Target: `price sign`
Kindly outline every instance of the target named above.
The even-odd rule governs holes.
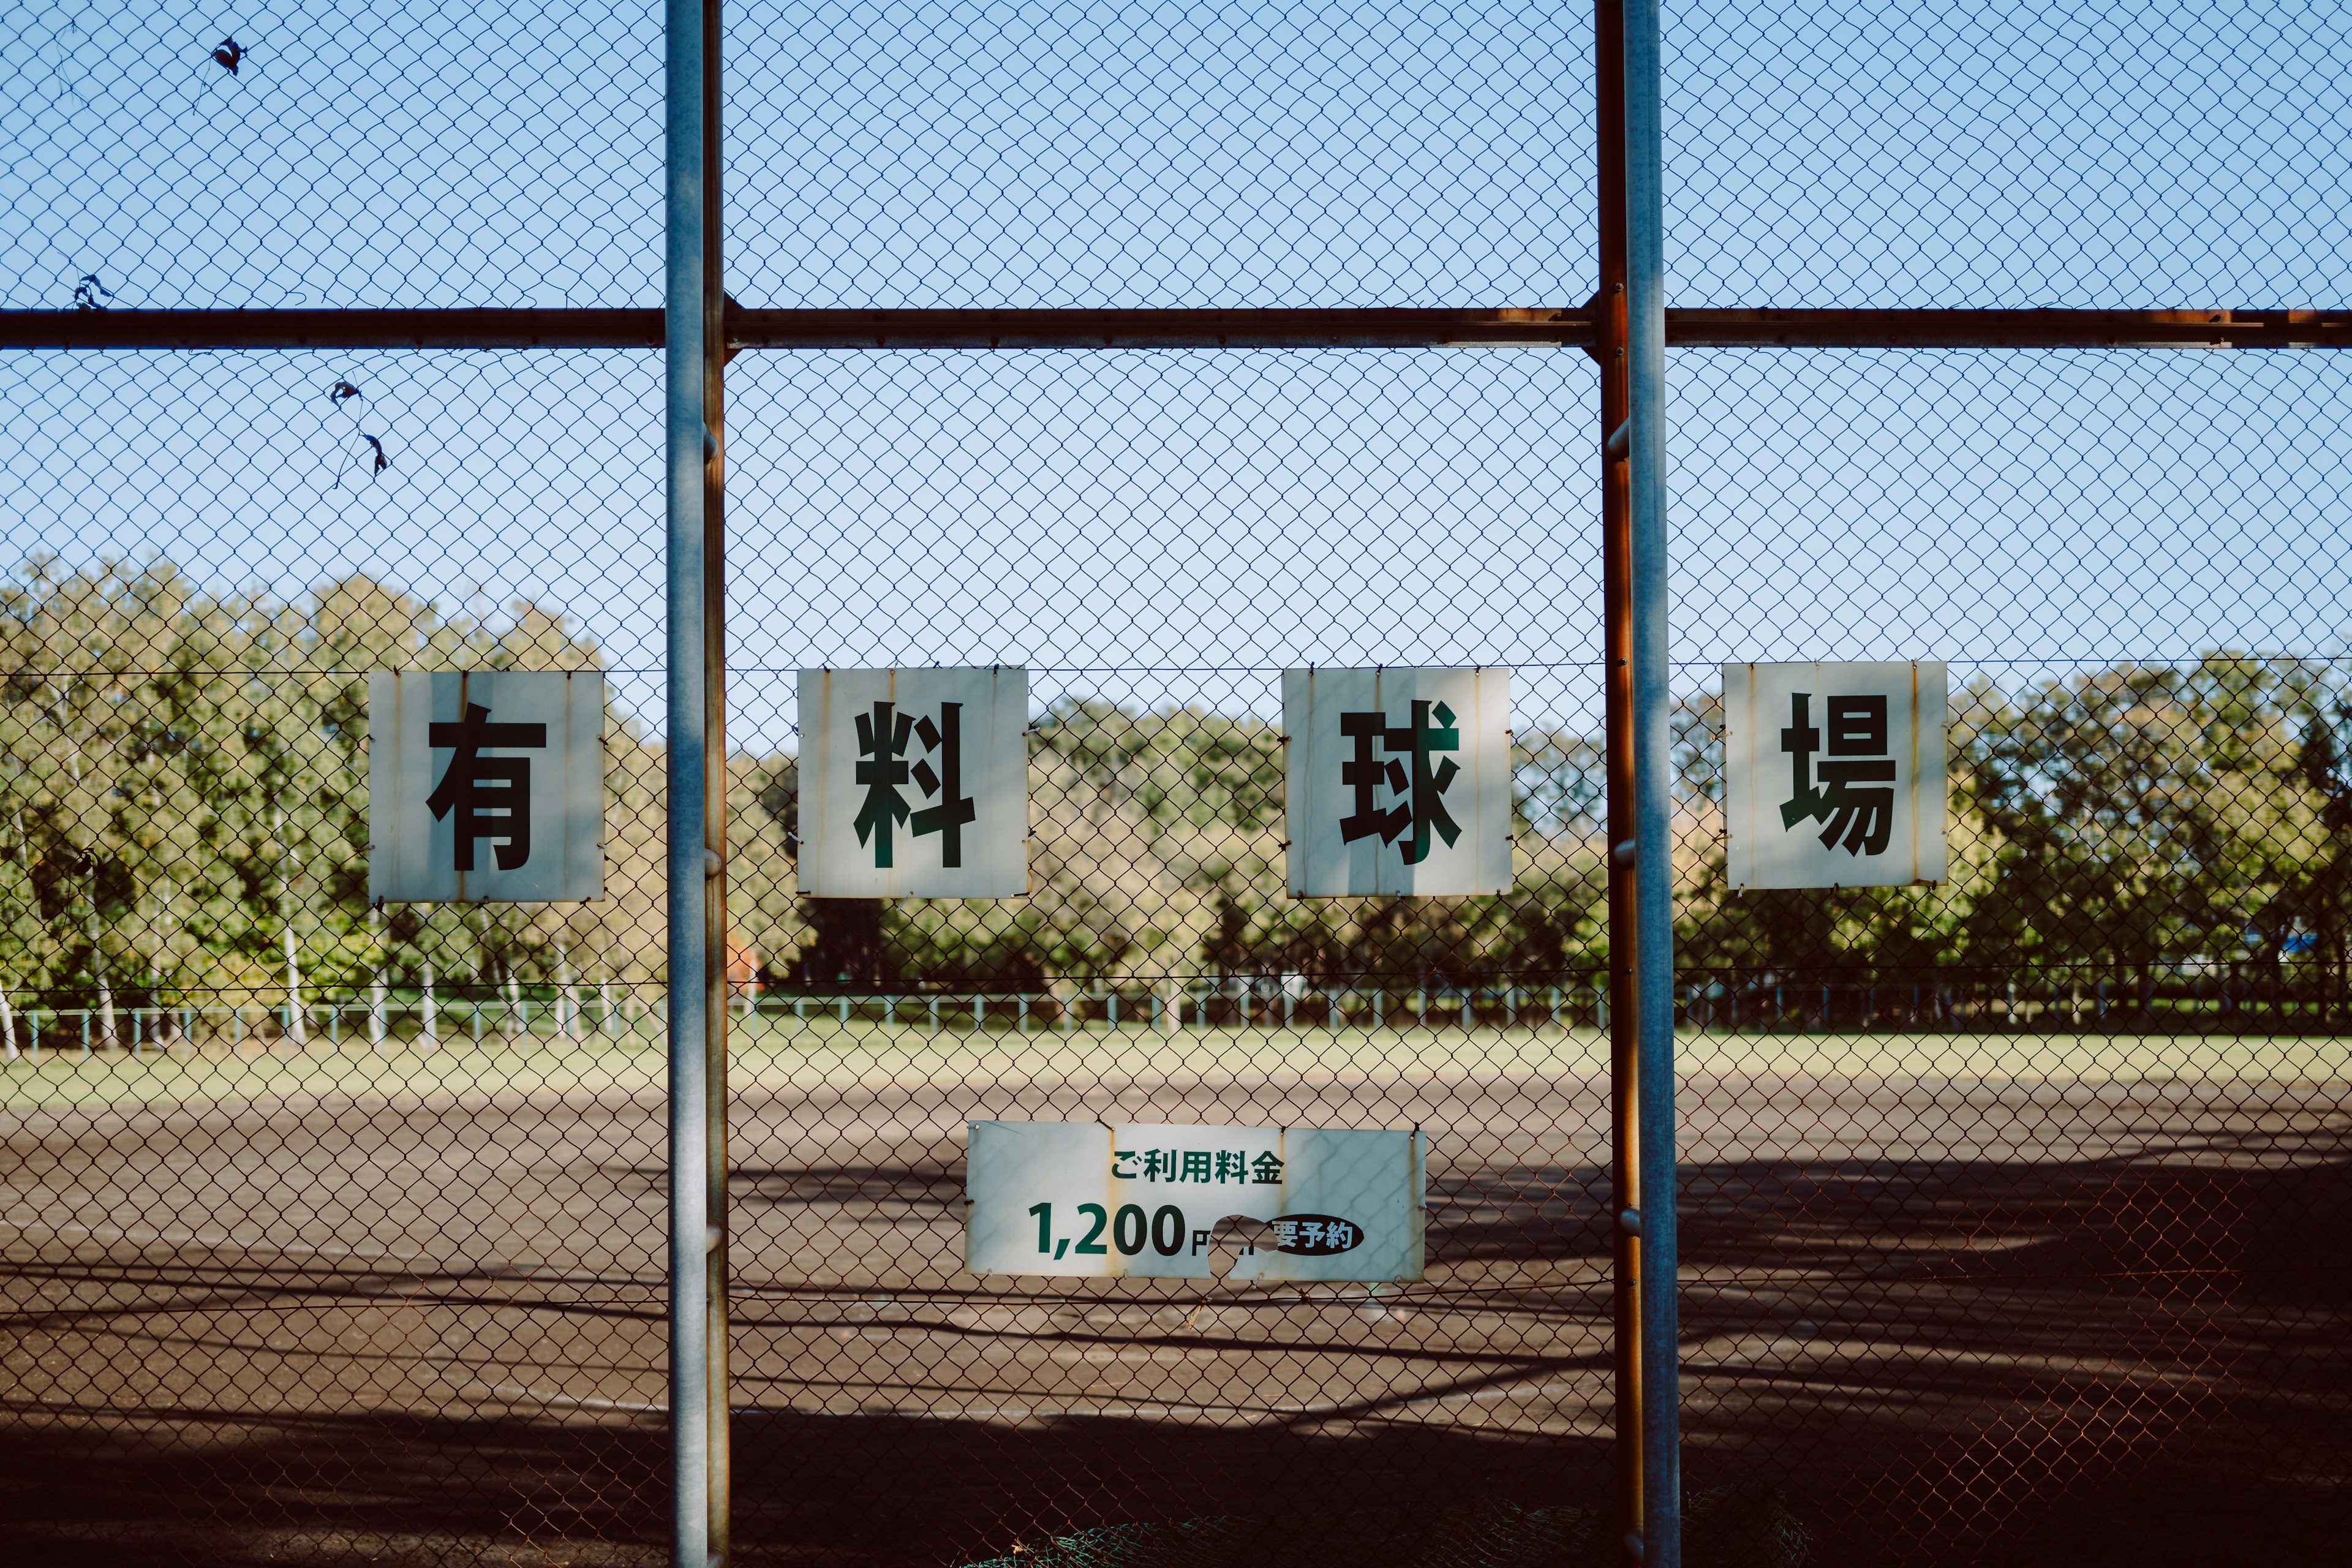
[[[1242,1279],[1360,1281],[1418,1279],[1423,1276],[1424,1139],[1420,1132],[1205,1125],[977,1121],[970,1124],[967,1187],[967,1267],[971,1272],[1083,1277],[1213,1278],[1212,1242],[1218,1223],[1231,1216],[1265,1223],[1265,1243],[1246,1247],[1228,1277]]]

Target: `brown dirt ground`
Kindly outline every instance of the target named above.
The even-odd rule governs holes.
[[[1257,1084],[1137,1073],[1092,1091],[928,1083],[736,1096],[733,1190],[736,1555],[744,1562],[834,1565],[954,1563],[1072,1527],[1117,1521],[1320,1510],[1339,1528],[1476,1498],[1607,1504],[1611,1370],[1601,1087],[1471,1068]],[[1691,1484],[1759,1476],[1781,1487],[1821,1539],[1816,1563],[2203,1563],[2251,1552],[2328,1561],[2352,1521],[2352,1115],[2341,1089],[2200,1084],[2105,1086],[1751,1076],[1685,1084],[1683,1325]],[[664,1558],[662,1100],[649,1073],[597,1089],[12,1112],[0,1235],[0,1548],[24,1563],[644,1564]],[[1096,1115],[1423,1126],[1432,1133],[1429,1279],[1391,1292],[973,1279],[958,1273],[964,1120]]]

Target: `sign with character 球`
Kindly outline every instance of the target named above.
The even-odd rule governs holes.
[[[1423,1270],[1425,1138],[1418,1131],[1308,1129],[1183,1124],[979,1121],[969,1123],[965,1266],[975,1274],[1212,1279],[1214,1233],[1227,1218],[1255,1221],[1226,1279],[1369,1282],[1419,1279]]]
[[[1294,896],[1322,897],[1370,894],[1452,895],[1507,891],[1512,884],[1509,670],[1505,668],[1405,668],[1287,669],[1284,677],[1289,890]]]
[[[548,901],[593,900],[602,896],[604,686],[602,673],[499,671],[371,673],[369,679],[369,892],[372,901]]]
[[[803,669],[800,675],[800,891],[814,897],[871,898],[929,897],[1001,899],[1027,893],[1027,671],[1013,667],[885,669]]]
[[[1854,888],[1940,882],[1946,872],[1946,667],[1937,661],[1727,665],[1723,667],[1727,881],[1733,889]]]

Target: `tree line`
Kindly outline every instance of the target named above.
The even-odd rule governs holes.
[[[167,563],[69,569],[36,558],[0,590],[0,1025],[26,1005],[98,1011],[262,999],[299,1031],[310,1003],[376,986],[502,998],[592,984],[638,991],[664,979],[662,749],[624,710],[608,715],[607,897],[585,906],[370,907],[366,896],[366,673],[374,668],[602,668],[602,651],[559,611],[520,602],[496,616],[454,614],[362,575],[326,583],[298,600],[203,591]],[[2008,693],[1980,680],[1956,695],[1950,736],[1951,879],[1939,888],[1735,895],[1723,884],[1719,710],[1712,695],[1684,702],[1675,718],[1679,963],[1688,976],[1912,986],[2021,973],[2074,975],[2145,1007],[2168,978],[2199,972],[2343,1006],[2352,805],[2352,692],[2330,662],[2219,652],[2180,666],[2130,664],[2049,677]],[[1314,986],[1586,986],[1608,967],[1602,748],[1592,734],[1523,728],[1515,742],[1516,889],[1493,898],[1291,900],[1284,891],[1280,726],[1260,717],[1069,699],[1038,716],[1032,756],[1032,896],[1004,902],[808,900],[796,892],[797,762],[784,750],[730,758],[731,968],[740,980],[791,990],[1093,991],[1291,976]]]

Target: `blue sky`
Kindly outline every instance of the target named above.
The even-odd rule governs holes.
[[[1467,350],[1391,354],[744,355],[730,374],[736,732],[763,744],[789,734],[791,670],[802,663],[1025,659],[1037,687],[1265,710],[1284,663],[1507,662],[1522,667],[1522,721],[1587,715],[1597,632],[1592,368],[1580,352]],[[730,7],[730,288],[756,305],[1575,303],[1591,289],[1590,20],[1584,8],[743,5]],[[1941,656],[2001,675],[2229,647],[2343,655],[2346,374],[2322,353],[1707,353],[1674,356],[1675,654],[1694,685],[1723,657]],[[1786,6],[1668,7],[1669,268],[1676,304],[2342,306],[2347,301],[2347,17],[2278,7]],[[0,107],[0,287],[8,307],[62,306],[92,272],[127,306],[657,304],[661,52],[655,8],[535,13],[415,4],[49,13],[0,42],[16,94]],[[0,357],[0,521],[12,553],[169,555],[215,585],[303,586],[364,569],[457,606],[531,595],[576,617],[651,711],[660,658],[659,364],[644,353]],[[208,53],[232,34],[248,51],[233,78]],[[362,436],[383,439],[393,466],[371,476]]]

